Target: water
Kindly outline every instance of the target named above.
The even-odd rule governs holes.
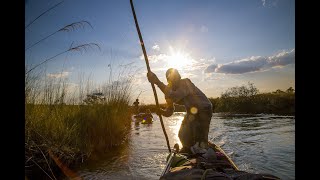
[[[280,116],[267,114],[249,115],[231,115],[227,116],[218,113],[214,113],[211,122],[209,134],[209,139],[213,142],[222,147],[225,151],[233,160],[240,170],[256,173],[267,173],[275,175],[283,179],[295,179],[295,116]],[[104,157],[100,157],[89,163],[76,172],[84,179],[159,179],[165,165],[168,152],[164,135],[157,115],[154,115],[154,123],[149,125],[132,123],[131,137],[128,143],[117,149],[109,153]],[[176,143],[181,144],[177,135],[184,115],[184,113],[176,113],[171,117],[167,118],[163,118],[165,126],[169,139],[171,147]]]

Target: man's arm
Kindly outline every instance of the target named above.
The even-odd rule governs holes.
[[[163,93],[164,93],[165,95],[168,90],[169,88],[162,82],[160,81],[156,84]]]
[[[166,85],[158,79],[158,77],[153,72],[149,72],[148,71],[147,76],[149,82],[157,85],[163,93],[165,93]]]
[[[166,109],[162,110],[164,109],[160,109],[161,114],[166,117],[170,117],[173,113],[174,112],[174,108],[173,101],[170,99],[166,99],[167,105]]]

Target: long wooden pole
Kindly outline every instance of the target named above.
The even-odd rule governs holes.
[[[134,18],[135,23],[137,31],[139,36],[140,42],[144,56],[148,72],[151,72],[147,55],[144,44],[141,33],[139,27],[135,12],[132,0],[130,0],[131,7]],[[161,123],[162,129],[165,136],[169,152],[171,153],[171,150],[168,137],[166,132],[162,118],[162,117],[159,113],[159,118]],[[151,84],[153,91],[156,103],[156,106],[159,111],[160,108],[158,100],[157,93],[155,87],[153,83],[151,83]]]

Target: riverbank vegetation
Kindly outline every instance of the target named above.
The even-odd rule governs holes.
[[[26,75],[25,84],[25,170],[26,176],[30,179],[38,178],[55,179],[60,175],[56,172],[63,169],[71,169],[93,156],[106,152],[111,148],[119,145],[125,141],[130,130],[131,118],[130,108],[128,104],[130,100],[131,78],[126,78],[108,83],[97,89],[93,89],[89,81],[81,80],[77,86],[59,78],[50,78],[44,73],[36,75],[31,73]],[[61,162],[60,167],[57,166],[57,162]]]
[[[278,89],[272,92],[263,93],[259,93],[259,89],[255,87],[253,83],[249,83],[246,85],[238,86],[230,88],[223,92],[220,97],[214,98],[209,98],[213,106],[213,112],[218,113],[235,113],[254,114],[263,113],[285,115],[295,115],[295,91],[291,86],[286,90],[282,90]],[[156,112],[156,105],[149,104],[140,106],[140,112],[145,112],[146,109],[150,109],[152,112]],[[185,112],[185,106],[175,105],[175,112]],[[165,104],[160,104],[160,108],[165,108]]]
[[[68,49],[62,51],[31,66],[26,65],[33,61],[26,59],[25,80],[25,171],[26,179],[61,179],[58,177],[65,175],[71,179],[77,178],[71,169],[86,161],[93,157],[99,157],[99,154],[107,152],[108,150],[125,142],[130,132],[131,118],[131,114],[129,105],[132,79],[130,75],[125,76],[125,70],[119,73],[118,80],[112,81],[111,70],[108,82],[98,86],[94,86],[89,79],[86,80],[81,76],[79,83],[72,83],[67,81],[64,77],[68,76],[68,72],[63,72],[55,74],[50,74],[43,70],[43,66],[64,54],[75,52],[85,52],[91,49],[101,49],[97,43],[88,43],[76,45],[72,42]],[[93,28],[89,22],[83,20],[78,22],[74,22],[52,31],[45,37],[30,44],[26,44],[26,52],[60,33],[65,32],[72,32],[78,29]],[[62,3],[60,2],[43,13],[35,19],[30,22],[25,28],[26,30],[31,25],[39,18]],[[122,72],[123,76],[119,76]]]
[[[259,90],[252,83],[248,83],[247,87],[245,85],[229,88],[225,92],[221,94],[221,97],[215,98],[209,98],[213,105],[213,112],[238,113],[252,114],[263,113],[271,114],[288,115],[295,115],[295,91],[291,86],[286,90],[282,90],[278,89],[272,92],[264,93],[259,93]]]

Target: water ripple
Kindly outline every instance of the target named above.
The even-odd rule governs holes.
[[[281,116],[270,114],[226,114],[214,113],[211,121],[209,133],[209,139],[222,147],[227,154],[231,157],[241,170],[256,173],[267,173],[275,175],[283,179],[295,179],[295,116]],[[132,123],[132,131],[129,143],[121,149],[114,152],[110,152],[108,156],[79,169],[78,173],[85,179],[158,179],[164,168],[168,151],[158,116],[154,114],[154,120],[153,124],[147,125]],[[176,143],[181,144],[177,135],[184,115],[184,113],[175,113],[171,118],[163,118],[165,126],[169,139],[171,148]]]

